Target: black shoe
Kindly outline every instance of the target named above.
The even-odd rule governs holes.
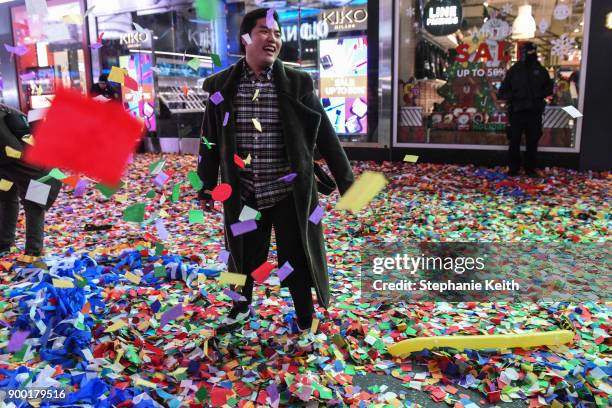
[[[311,328],[313,319],[311,315],[308,319],[296,319],[297,327],[299,332],[309,331]]]
[[[508,176],[513,177],[519,176],[519,171],[517,170],[512,169],[508,172]]]
[[[9,246],[7,247],[0,247],[0,256],[4,256],[9,254],[11,249],[11,247]]]
[[[527,176],[532,178],[537,177],[539,177],[539,174],[534,170],[526,170],[526,174]]]
[[[27,249],[24,251],[25,255],[35,257],[39,257],[43,256],[44,251],[42,250],[37,250]]]
[[[250,316],[250,311],[248,307],[240,306],[234,306],[230,311],[228,315],[222,320],[219,326],[216,330],[218,334],[224,334],[231,331],[235,330],[244,325]]]

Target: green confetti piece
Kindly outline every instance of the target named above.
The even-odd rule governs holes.
[[[128,222],[140,223],[144,221],[145,208],[145,204],[135,204],[126,208],[123,213],[123,219]]]
[[[212,146],[205,136],[202,136],[202,140],[205,144],[209,150],[212,149]]]
[[[68,177],[60,170],[56,168],[53,168],[48,175],[53,178],[57,180],[62,180],[64,179]]]
[[[200,402],[202,402],[209,399],[209,394],[206,388],[205,387],[201,387],[196,393],[196,399]]]
[[[195,71],[198,71],[200,67],[200,63],[201,63],[200,59],[196,57],[194,57],[185,64]]]
[[[181,183],[174,184],[172,194],[170,198],[171,202],[175,203],[178,202],[178,201],[180,197],[180,189]]]
[[[109,198],[117,192],[123,185],[121,182],[118,186],[114,187],[110,187],[100,183],[95,186],[106,198]]]
[[[214,20],[217,16],[217,4],[216,0],[196,0],[195,2],[196,14],[199,19],[206,20]]]
[[[154,198],[156,195],[156,194],[155,190],[150,190],[146,193],[146,197],[150,199]]]
[[[220,67],[222,66],[220,56],[217,54],[211,54],[211,58],[214,65]]]
[[[166,275],[166,270],[164,266],[158,266],[160,265],[154,267],[154,276],[158,278],[161,277],[165,277]]]
[[[155,248],[155,255],[160,257],[165,249],[164,245],[160,243],[156,243]]]
[[[165,160],[163,159],[161,159],[149,165],[149,172],[153,174],[158,174],[162,170],[165,165]]]
[[[192,224],[204,224],[204,214],[203,210],[190,210],[189,213],[189,223]]]
[[[203,184],[196,171],[190,171],[187,176],[188,179],[192,187],[197,191],[198,191],[203,188]]]

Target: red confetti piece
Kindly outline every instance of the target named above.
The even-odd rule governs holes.
[[[273,265],[266,261],[252,272],[251,275],[256,282],[261,283],[262,283],[267,279],[274,267]]]
[[[222,183],[215,187],[212,192],[211,196],[212,196],[213,200],[222,202],[226,200],[230,197],[232,192],[232,186],[226,183]]]
[[[135,149],[143,131],[142,123],[125,112],[120,104],[108,103],[99,103],[72,90],[59,89],[53,102],[47,113],[46,118],[37,128],[34,135],[35,145],[25,150],[24,161],[30,164],[46,168],[56,167],[87,175],[111,186],[117,185],[120,180],[127,165],[128,157]],[[70,123],[70,131],[66,131],[66,123]]]
[[[138,91],[138,82],[129,76],[127,74],[124,78],[124,85],[129,89],[136,91]]]
[[[236,165],[242,169],[246,168],[245,167],[245,164],[242,158],[236,154],[234,154],[234,162]]]

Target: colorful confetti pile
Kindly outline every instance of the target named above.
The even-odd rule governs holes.
[[[319,309],[310,333],[297,333],[290,296],[278,283],[290,270],[287,264],[256,287],[251,319],[242,330],[222,335],[214,333],[236,294],[227,285],[232,281],[223,244],[221,212],[201,213],[192,184],[198,181],[186,174],[197,165],[193,156],[137,155],[121,187],[114,191],[83,180],[65,188],[47,216],[46,258],[32,264],[19,263],[15,252],[0,260],[0,387],[60,387],[68,390],[65,402],[10,406],[85,406],[108,407],[284,406],[305,404],[331,406],[416,406],[404,393],[388,391],[386,386],[358,387],[353,379],[370,372],[394,377],[407,391],[418,390],[428,393],[433,401],[466,408],[522,400],[531,407],[611,406],[610,305],[607,303],[425,303],[417,304],[368,302],[358,296],[360,248],[400,238],[413,241],[477,241],[608,242],[610,225],[609,174],[582,174],[569,170],[549,169],[543,179],[507,179],[500,171],[457,166],[407,163],[354,163],[356,175],[366,171],[383,173],[389,184],[357,214],[334,209],[339,196],[321,197],[320,206],[310,221],[324,223],[334,304],[326,311]],[[498,334],[556,330],[560,316],[568,317],[577,330],[574,342],[568,346],[491,351],[427,350],[402,359],[390,357],[385,346],[406,338],[443,335]],[[473,400],[462,389],[477,390],[480,400]],[[268,262],[277,267],[274,250]]]

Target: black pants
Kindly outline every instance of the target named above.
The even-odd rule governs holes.
[[[3,194],[0,200],[0,248],[4,249],[15,244],[16,227],[19,209],[19,201],[17,188],[13,187],[9,192]],[[43,248],[44,232],[44,221],[45,209],[40,205],[22,198],[26,220],[26,254],[36,255],[42,252]]]
[[[510,126],[508,134],[510,140],[509,155],[509,161],[510,171],[519,171],[521,164],[520,146],[523,133],[526,135],[526,150],[524,167],[526,171],[530,172],[535,170],[536,166],[536,158],[538,142],[542,134],[542,111],[524,111],[520,112],[513,112],[510,116]]]
[[[247,273],[247,279],[241,294],[247,299],[247,304],[251,304],[254,281],[250,273],[267,260],[270,244],[272,227],[274,227],[277,247],[277,255],[280,268],[287,260],[294,270],[282,283],[288,287],[293,300],[298,320],[303,323],[308,323],[314,312],[311,287],[312,283],[301,238],[293,197],[291,194],[271,208],[260,210],[261,218],[257,221],[257,229],[243,235],[244,251],[243,273]],[[252,208],[256,208],[248,199],[246,205]]]

